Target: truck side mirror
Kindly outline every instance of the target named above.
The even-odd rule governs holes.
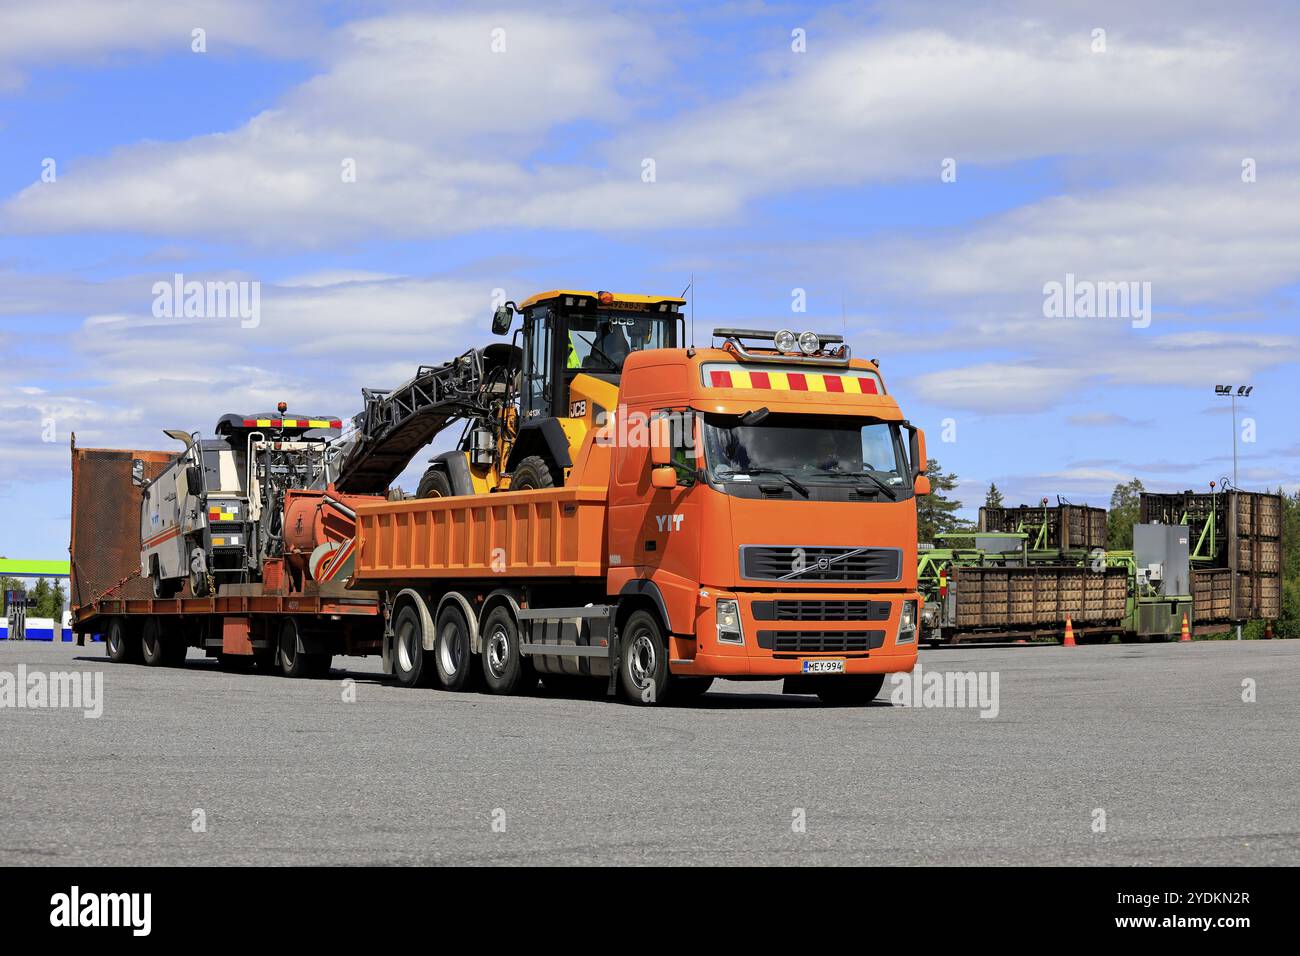
[[[657,489],[664,489],[675,488],[678,483],[676,469],[670,465],[661,465],[653,468],[651,474],[651,486]]]
[[[914,479],[914,494],[917,496],[923,496],[928,495],[932,492],[931,481],[926,475],[917,475]]]
[[[202,474],[199,466],[195,464],[191,464],[186,469],[186,484],[189,495],[193,496],[197,496],[201,494],[203,490]]]
[[[144,468],[144,460],[136,458],[132,460],[131,469],[131,478],[132,484],[138,487],[145,485]]]
[[[672,464],[673,441],[671,418],[667,414],[656,413],[650,417],[649,426],[650,459],[653,466],[666,466]]]
[[[917,428],[911,428],[909,453],[911,460],[912,472],[914,477],[922,475],[927,471],[928,463],[924,430]]]
[[[514,311],[508,303],[497,308],[494,313],[492,323],[492,330],[494,334],[500,335],[504,335],[508,333],[513,319]]]

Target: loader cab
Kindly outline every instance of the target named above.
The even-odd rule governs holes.
[[[528,299],[517,308],[524,322],[516,332],[523,362],[520,390],[520,416],[525,422],[536,419],[577,417],[571,405],[572,382],[580,375],[587,375],[617,386],[626,356],[641,350],[679,347],[683,340],[682,299],[567,290],[542,293]]]

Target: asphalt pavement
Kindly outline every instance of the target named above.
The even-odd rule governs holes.
[[[920,691],[908,701],[953,704],[932,686],[939,675],[972,673],[988,693],[973,706],[901,706],[891,681],[873,706],[844,709],[781,694],[779,682],[721,682],[696,704],[658,709],[536,693],[509,698],[399,688],[380,673],[377,659],[337,658],[329,679],[296,681],[271,675],[225,672],[193,650],[183,669],[110,664],[100,646],[0,641],[0,864],[969,864],[1296,864],[1300,854],[1300,640],[1147,645],[974,647],[922,650]],[[21,664],[31,673],[102,673],[102,717],[87,718],[84,709],[18,708],[3,699],[4,674],[16,681]]]

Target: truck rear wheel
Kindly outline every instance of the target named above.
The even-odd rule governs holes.
[[[492,693],[505,695],[517,693],[535,684],[536,680],[531,664],[521,653],[519,627],[514,615],[508,606],[499,605],[487,617],[483,626],[482,670],[487,689]]]
[[[512,473],[510,487],[513,490],[542,489],[555,487],[557,483],[556,477],[549,465],[541,456],[527,456],[519,462]]]
[[[640,704],[654,704],[664,701],[668,687],[669,674],[667,648],[662,627],[654,614],[644,609],[632,613],[624,626],[620,651],[619,672],[620,683],[629,702]]]
[[[167,645],[164,639],[164,630],[158,618],[152,616],[145,619],[141,630],[140,641],[142,659],[144,664],[148,666],[161,666],[168,663]]]
[[[449,477],[445,471],[436,465],[431,465],[422,476],[417,489],[417,498],[436,498],[449,497],[453,494]]]
[[[122,617],[113,617],[109,623],[104,637],[108,658],[115,663],[134,663],[140,660],[141,654],[140,638]]]
[[[884,674],[874,675],[852,675],[825,677],[825,685],[817,691],[817,695],[825,704],[837,706],[865,706],[874,701],[883,686]]]
[[[434,653],[437,676],[443,688],[450,691],[464,690],[469,687],[474,672],[469,626],[464,615],[459,607],[449,601],[437,617]]]
[[[407,602],[397,614],[393,629],[393,670],[397,681],[405,687],[430,686],[434,677],[434,669],[430,654],[426,654],[423,645],[423,629],[420,614],[414,605]]]

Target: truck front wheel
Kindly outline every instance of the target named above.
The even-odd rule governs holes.
[[[131,629],[123,618],[115,617],[110,620],[104,639],[109,659],[115,663],[135,663],[141,658],[140,636]]]
[[[637,610],[630,615],[622,630],[619,667],[620,684],[628,701],[637,704],[653,704],[663,701],[668,687],[669,672],[667,647],[662,628],[654,614],[645,610]]]
[[[518,625],[510,608],[503,605],[493,609],[484,622],[483,633],[482,670],[487,689],[492,693],[506,695],[517,693],[536,683],[530,661],[523,657],[520,648],[520,638]]]
[[[826,704],[836,706],[865,706],[874,701],[882,688],[884,681],[884,674],[852,675],[824,677],[825,684],[816,694]]]

